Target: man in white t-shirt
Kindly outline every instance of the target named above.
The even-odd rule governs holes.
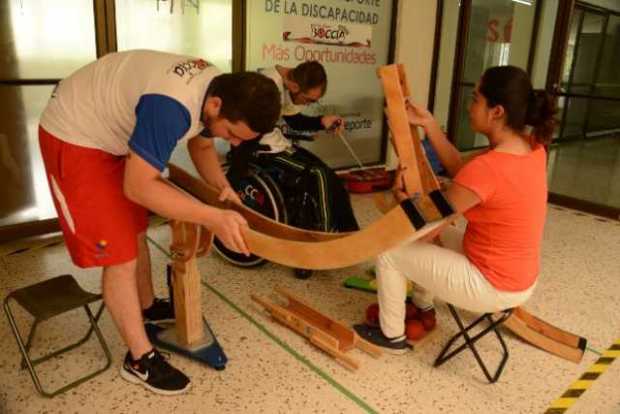
[[[220,199],[236,198],[219,164],[212,137],[216,136],[227,140],[234,146],[272,130],[280,114],[280,96],[273,81],[259,74],[250,72],[223,74],[205,60],[192,57],[145,50],[109,54],[83,67],[59,83],[41,117],[39,135],[41,150],[51,191],[67,247],[75,264],[81,267],[102,267],[102,286],[104,301],[129,350],[121,370],[121,377],[133,383],[138,383],[159,394],[170,395],[186,391],[190,383],[186,376],[167,362],[150,344],[143,326],[143,320],[160,321],[175,318],[170,302],[154,298],[146,234],[148,210],[168,218],[201,224],[214,233],[229,249],[249,255],[242,233],[246,220],[235,211],[218,209],[198,202],[163,181],[161,175],[175,147],[186,140],[190,155],[201,177],[221,190]]]
[[[258,70],[258,72],[272,79],[280,91],[282,111],[281,116],[274,130],[262,136],[259,142],[261,156],[269,164],[276,165],[291,174],[299,176],[304,173],[303,182],[307,183],[307,190],[313,193],[319,219],[317,223],[289,223],[296,226],[309,228],[325,231],[357,231],[359,227],[353,212],[348,193],[332,169],[311,152],[298,145],[294,145],[286,135],[296,135],[313,134],[321,130],[332,130],[341,131],[344,127],[343,119],[336,115],[309,116],[301,112],[309,105],[315,103],[325,94],[327,87],[327,74],[322,64],[317,61],[306,61],[294,67],[277,66]],[[306,278],[311,275],[311,271],[304,269],[296,269],[295,273],[298,278]]]

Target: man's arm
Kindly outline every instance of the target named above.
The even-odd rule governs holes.
[[[220,198],[229,199],[240,204],[241,201],[236,193],[232,188],[221,167],[220,162],[215,147],[213,139],[209,139],[201,136],[197,136],[189,140],[187,145],[189,153],[193,163],[202,179],[219,189],[221,194]]]
[[[241,232],[241,226],[246,226],[247,222],[242,216],[233,211],[219,209],[209,206],[198,201],[169,185],[162,178],[158,170],[131,150],[126,160],[123,190],[128,199],[162,216],[177,220],[186,221],[203,225],[214,233],[228,246],[237,251],[246,254],[250,254]]]
[[[341,132],[343,131],[344,125],[343,119],[338,115],[308,116],[300,113],[292,116],[283,116],[283,118],[287,124],[293,129],[299,131],[313,131],[336,129]]]
[[[188,150],[191,158],[202,179],[220,190],[222,190],[230,185],[221,167],[213,140],[208,138],[198,136],[190,139],[187,144]]]
[[[293,129],[299,131],[318,131],[324,128],[321,122],[321,116],[309,116],[300,113],[293,115],[288,115],[282,116],[287,125]]]

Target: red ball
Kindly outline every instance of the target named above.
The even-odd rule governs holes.
[[[426,331],[421,321],[417,320],[410,320],[406,322],[406,335],[408,340],[418,340],[422,338],[426,335]]]
[[[436,324],[436,320],[435,313],[434,309],[420,313],[420,319],[426,331],[430,331],[435,328]]]
[[[370,305],[369,305],[366,310],[366,322],[367,324],[376,326],[379,325],[379,307],[378,303],[374,303]]]
[[[410,303],[406,303],[406,313],[405,320],[407,321],[412,320],[418,318],[419,314],[419,312],[416,306]]]

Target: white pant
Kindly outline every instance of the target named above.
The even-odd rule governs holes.
[[[459,308],[480,313],[494,312],[517,306],[525,302],[532,294],[535,284],[526,290],[519,292],[500,291],[493,287],[475,265],[474,266],[462,252],[463,231],[449,225],[442,233],[440,237],[443,247],[428,243],[418,241],[406,244],[391,250],[379,256],[377,260],[377,273],[378,299],[380,310],[380,322],[383,333],[390,339],[404,334],[405,304],[407,285],[407,279],[414,282],[412,300],[420,309],[432,306],[434,296]]]

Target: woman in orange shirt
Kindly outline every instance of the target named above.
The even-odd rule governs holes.
[[[490,144],[489,150],[465,163],[456,147],[449,141],[430,112],[414,103],[408,108],[410,124],[423,127],[441,162],[453,180],[445,194],[455,209],[466,217],[468,223],[465,232],[449,225],[441,234],[439,245],[419,241],[403,245],[381,255],[377,261],[377,277],[380,326],[356,325],[355,329],[362,337],[392,353],[405,353],[409,348],[406,342],[404,319],[407,280],[414,281],[413,303],[422,310],[432,310],[434,296],[461,308],[476,312],[492,312],[516,306],[526,301],[532,293],[539,273],[540,251],[546,212],[547,193],[545,144],[552,139],[555,109],[552,98],[543,91],[534,91],[527,74],[521,69],[511,66],[489,68],[477,83],[469,109],[469,119],[472,130],[487,136]]]

